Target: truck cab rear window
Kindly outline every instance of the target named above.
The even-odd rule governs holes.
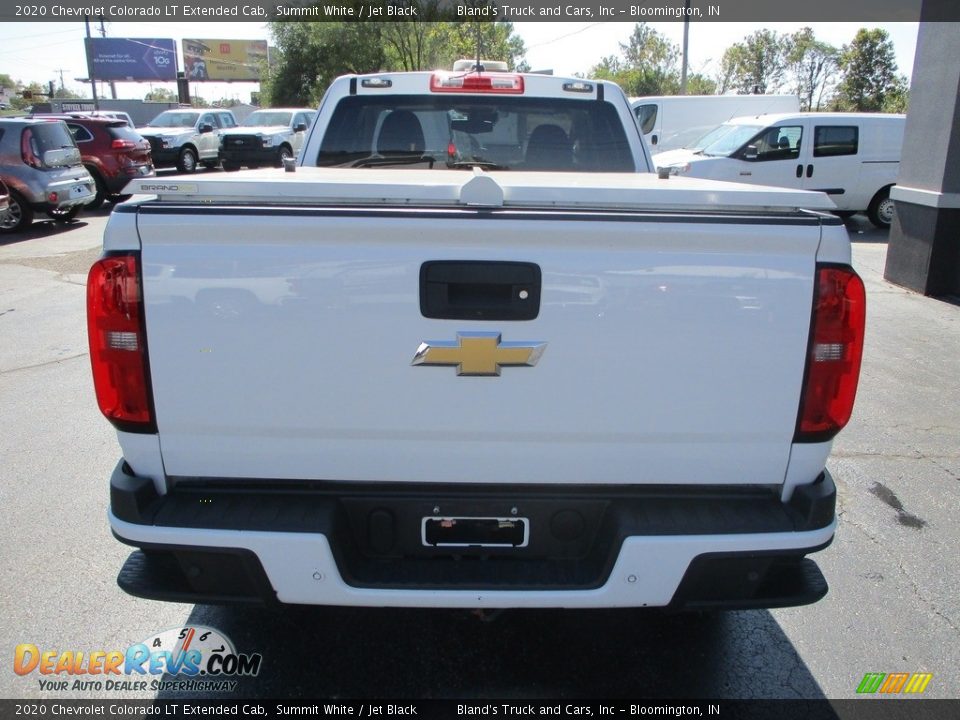
[[[334,111],[317,158],[317,166],[359,167],[466,168],[477,166],[489,169],[545,171],[636,172],[631,151],[615,106],[605,102],[544,98],[515,97],[378,95],[374,97],[352,96],[341,100]]]

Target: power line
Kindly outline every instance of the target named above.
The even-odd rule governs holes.
[[[550,40],[532,45],[525,48],[528,50],[545,46],[569,37],[577,35],[605,23],[601,22],[597,22],[580,29],[557,37]]]

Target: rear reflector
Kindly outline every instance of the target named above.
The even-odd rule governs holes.
[[[156,432],[148,379],[149,375],[142,316],[141,287],[137,255],[114,255],[99,259],[89,271],[87,289],[87,314],[90,351],[94,383],[99,408],[106,418],[120,430],[132,432]]]
[[[524,79],[520,75],[504,73],[488,73],[480,74],[476,73],[460,74],[436,73],[431,78],[430,88],[432,92],[464,92],[506,94],[524,94]]]
[[[850,267],[820,265],[817,269],[812,323],[805,378],[794,442],[821,442],[831,439],[846,425],[851,416],[860,372],[865,326],[865,289],[862,281]]]

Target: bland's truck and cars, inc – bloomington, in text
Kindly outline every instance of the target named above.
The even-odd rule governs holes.
[[[98,406],[116,428],[123,455],[111,477],[110,525],[117,538],[135,548],[119,575],[120,587],[136,596],[186,602],[254,601],[346,606],[751,608],[810,604],[828,592],[825,580],[809,554],[827,547],[834,535],[836,487],[825,467],[833,438],[850,418],[860,367],[866,302],[845,229],[823,193],[734,184],[654,173],[628,98],[609,82],[490,70],[447,71],[339,77],[327,91],[295,167],[133,181],[106,226],[103,255],[89,273],[87,314]]]

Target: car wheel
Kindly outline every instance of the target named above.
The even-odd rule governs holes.
[[[33,211],[16,191],[11,190],[9,196],[9,206],[7,214],[0,221],[0,233],[6,234],[20,231],[29,227],[33,220],[34,215]]]
[[[877,193],[871,202],[867,212],[869,220],[877,227],[883,229],[889,228],[892,222],[894,214],[894,202],[889,196],[889,188],[884,188]]]
[[[92,169],[88,168],[88,171],[94,179],[96,188],[96,194],[94,200],[86,205],[87,208],[93,210],[99,208],[107,197],[108,192],[102,177]]]
[[[195,173],[197,166],[197,156],[194,150],[190,148],[183,148],[180,153],[177,162],[177,169],[183,173]]]
[[[222,166],[223,170],[227,172],[231,172],[238,171],[241,167],[239,163],[233,162],[223,161]]]
[[[83,206],[79,205],[76,205],[66,209],[51,210],[47,212],[48,216],[58,223],[65,224],[73,221],[82,210]]]
[[[280,148],[278,155],[278,166],[283,168],[285,159],[293,159],[292,149],[285,145]]]

